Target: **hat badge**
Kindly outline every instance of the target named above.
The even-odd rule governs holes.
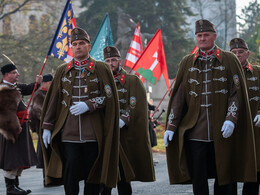
[[[200,20],[199,23],[201,25],[203,25],[203,20]]]

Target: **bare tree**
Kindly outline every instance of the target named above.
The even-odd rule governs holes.
[[[214,23],[216,30],[218,33],[217,44],[224,49],[226,49],[227,45],[228,42],[230,38],[236,36],[236,19],[235,4],[235,0],[218,1],[206,0],[195,0],[197,1],[192,1],[192,6],[193,6],[192,10],[197,14],[196,19],[207,19]]]
[[[15,13],[22,10],[22,8],[24,8],[28,3],[34,1],[32,0],[23,0],[22,2],[18,0],[0,0],[0,20],[2,20],[2,19]]]

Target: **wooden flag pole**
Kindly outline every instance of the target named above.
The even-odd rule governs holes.
[[[36,91],[37,86],[38,84],[39,83],[35,82],[34,89],[33,90],[30,98],[26,108],[26,111],[23,115],[21,122],[21,127],[23,123],[28,109],[30,105],[31,101],[35,91]],[[48,55],[46,56],[40,71],[39,75],[42,75],[42,73],[48,58]]]

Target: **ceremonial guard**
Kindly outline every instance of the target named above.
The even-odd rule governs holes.
[[[116,84],[120,107],[120,119],[119,123],[120,131],[120,158],[119,164],[120,178],[117,185],[119,195],[127,195],[132,194],[132,190],[130,181],[135,181],[150,182],[155,180],[153,161],[148,128],[148,119],[146,91],[140,79],[134,75],[127,74],[125,70],[120,67],[122,61],[119,50],[115,47],[111,46],[107,46],[103,51],[105,62],[109,64],[114,76],[114,80]],[[111,194],[111,189],[105,189],[104,194]]]
[[[40,138],[39,134],[40,128],[40,118],[42,110],[43,103],[47,92],[52,81],[53,77],[51,74],[44,74],[41,86],[34,94],[33,98],[32,99],[31,107],[29,113],[29,125],[32,132],[36,132],[38,136],[37,149],[37,153],[38,163],[36,167],[39,168],[44,168],[43,161],[43,157],[42,150],[40,142]],[[43,180],[44,178],[44,169],[43,171]]]
[[[54,78],[45,98],[42,114],[42,143],[44,156],[45,176],[45,183],[49,185],[57,183],[64,183],[65,193],[70,195],[79,194],[79,181],[84,180],[85,185],[84,190],[84,194],[99,195],[100,183],[110,187],[116,187],[118,173],[119,133],[119,108],[117,94],[112,73],[108,65],[100,61],[96,61],[88,55],[91,49],[90,38],[86,31],[80,28],[74,28],[71,33],[71,42],[74,58],[71,62],[59,66],[55,74]],[[51,150],[49,155],[46,148]]]
[[[244,183],[242,195],[259,195],[260,173],[260,118],[260,89],[259,91],[260,83],[260,68],[259,66],[250,64],[248,60],[250,53],[247,43],[242,39],[240,38],[235,38],[230,41],[230,51],[235,54],[238,58],[242,66],[244,74],[245,74],[248,93],[251,112],[252,118],[254,123],[254,130],[255,144],[257,163],[257,182],[250,182]]]
[[[166,148],[168,171],[171,184],[188,183],[192,183],[194,195],[209,194],[208,178],[215,178],[214,190],[214,194],[237,194],[236,182],[252,181],[256,181],[256,163],[254,147],[252,119],[251,117],[244,74],[237,58],[229,52],[223,51],[215,45],[216,33],[214,26],[209,20],[197,20],[195,26],[195,32],[197,44],[199,49],[193,54],[185,56],[180,64],[172,94],[170,98],[167,116],[167,125],[164,140]]]

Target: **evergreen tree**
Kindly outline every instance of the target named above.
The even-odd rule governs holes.
[[[157,29],[161,27],[166,57],[169,75],[170,79],[174,77],[178,68],[178,64],[183,56],[191,52],[195,44],[193,40],[187,36],[189,30],[185,21],[186,17],[192,15],[191,11],[187,6],[185,0],[165,0],[161,1],[157,0],[123,0],[125,1],[117,0],[82,0],[82,6],[87,8],[85,12],[81,13],[77,21],[77,25],[86,29],[93,40],[106,13],[109,13],[114,40],[115,43],[117,39],[117,20],[118,22],[117,8],[119,7],[135,21],[140,23],[141,33],[148,33],[153,35],[157,30]]]
[[[244,39],[248,44],[249,49],[251,52],[251,61],[254,63],[259,63],[260,61],[259,51],[260,39],[260,5],[257,0],[253,0],[255,1],[249,3],[249,5],[242,9],[242,15],[238,17],[243,21],[239,23],[240,35],[240,37]]]

